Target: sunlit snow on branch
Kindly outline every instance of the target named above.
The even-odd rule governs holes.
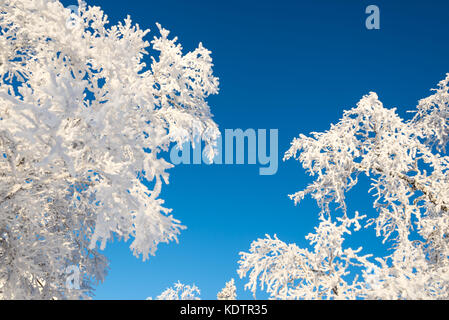
[[[168,288],[157,297],[157,300],[200,300],[199,296],[200,292],[199,288],[194,285],[190,286],[191,285],[185,285],[178,281],[173,287]]]
[[[168,183],[170,164],[161,157],[161,151],[168,151],[171,143],[181,144],[198,135],[206,137],[209,157],[213,158],[218,131],[205,98],[218,92],[218,79],[213,76],[211,53],[201,44],[192,52],[184,53],[176,38],[169,37],[169,32],[159,25],[151,42],[145,40],[150,30],[143,30],[128,17],[116,25],[108,26],[108,17],[98,8],[79,1],[76,17],[79,26],[74,28],[66,23],[75,14],[58,1],[4,0],[0,2],[0,156],[0,211],[0,230],[8,237],[0,239],[0,298],[51,299],[88,297],[96,281],[103,281],[108,267],[107,259],[99,253],[113,237],[131,241],[130,249],[145,260],[154,255],[159,244],[176,240],[183,226],[170,213],[159,196],[163,183]],[[78,266],[81,276],[81,290],[67,290],[65,284],[65,268],[70,265]],[[147,60],[149,49],[158,53]]]
[[[314,132],[309,136],[301,135],[293,141],[284,159],[296,158],[315,180],[304,189],[289,196],[298,204],[308,195],[315,199],[320,209],[319,218],[320,223],[315,232],[306,237],[314,250],[302,249],[293,244],[289,245],[274,237],[268,237],[252,243],[249,253],[241,253],[239,275],[244,278],[249,272],[249,281],[246,287],[255,293],[258,286],[276,299],[449,299],[449,158],[444,151],[449,139],[449,73],[431,96],[420,101],[415,116],[409,120],[402,120],[394,109],[385,108],[374,92],[364,96],[355,108],[344,112],[343,118],[324,132]],[[374,197],[373,205],[379,214],[363,223],[367,227],[374,227],[376,233],[390,249],[391,254],[384,257],[374,257],[360,254],[362,247],[355,250],[344,246],[343,241],[352,231],[359,231],[363,216],[348,217],[345,194],[358,184],[358,177],[363,174],[371,179],[371,193]]]

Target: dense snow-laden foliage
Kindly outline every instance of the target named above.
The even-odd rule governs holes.
[[[172,216],[159,197],[163,182],[168,183],[168,169],[173,166],[161,157],[161,152],[167,151],[171,143],[181,144],[200,134],[207,142],[207,155],[213,158],[218,131],[205,98],[218,92],[218,79],[213,76],[210,52],[201,45],[185,55],[176,38],[170,40],[169,32],[158,25],[160,34],[150,42],[144,40],[150,30],[142,30],[127,17],[123,23],[107,27],[107,16],[98,8],[79,2],[79,11],[74,23],[66,23],[74,19],[74,14],[57,0],[0,0],[0,298],[50,299],[87,297],[91,292],[93,283],[103,280],[108,266],[107,259],[99,253],[113,237],[132,241],[130,247],[134,254],[145,259],[154,254],[159,243],[175,240],[183,226]],[[81,276],[80,290],[66,289],[66,266],[78,266]],[[147,67],[148,48],[155,52]]]
[[[290,196],[297,204],[307,195],[312,195],[321,209],[319,216],[320,223],[315,233],[308,235],[312,250],[302,249],[293,244],[289,245],[276,238],[259,239],[252,244],[249,253],[242,253],[238,273],[243,278],[249,271],[249,283],[245,286],[255,293],[259,284],[272,298],[285,299],[449,299],[449,158],[444,151],[449,139],[449,73],[431,96],[420,101],[414,116],[411,120],[402,120],[393,109],[385,109],[375,93],[364,96],[355,108],[345,112],[342,119],[327,131],[320,133],[312,133],[310,137],[302,135],[293,141],[284,159],[296,158],[315,180],[306,189]],[[361,255],[362,248],[355,250],[343,246],[343,241],[351,232],[359,230],[364,216],[348,217],[344,195],[356,185],[362,173],[371,179],[371,192],[374,197],[374,207],[378,214],[364,222],[365,227],[374,227],[376,233],[390,249],[391,254],[384,257]]]
[[[157,300],[200,300],[199,296],[200,292],[199,288],[194,285],[190,286],[191,285],[185,285],[178,281],[173,287],[168,288],[157,297]],[[146,298],[149,299],[151,298]]]
[[[227,282],[225,286],[217,295],[217,300],[236,300],[237,297],[236,292],[236,288],[234,279],[231,279],[231,281]]]

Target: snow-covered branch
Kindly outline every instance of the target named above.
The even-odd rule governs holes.
[[[296,158],[315,180],[304,189],[290,196],[298,204],[307,194],[316,200],[321,210],[319,215],[320,223],[316,233],[308,236],[314,251],[299,248],[295,245],[288,245],[277,239],[270,238],[254,241],[249,253],[242,253],[239,274],[243,277],[251,270],[248,288],[255,292],[259,283],[273,298],[294,299],[342,298],[399,299],[448,299],[449,279],[449,158],[444,151],[448,141],[449,115],[449,74],[439,84],[435,94],[419,102],[415,116],[409,120],[400,119],[395,110],[385,108],[374,92],[364,96],[355,108],[344,112],[343,118],[327,131],[295,138],[284,159]],[[378,237],[382,237],[384,243],[389,244],[393,253],[385,257],[357,256],[358,250],[342,249],[343,234],[349,235],[348,231],[343,232],[335,228],[349,229],[345,194],[358,184],[358,178],[362,173],[371,179],[371,191],[374,196],[374,207],[379,214],[366,222],[365,227],[374,226]],[[350,286],[347,282],[351,275],[354,281]],[[348,267],[352,264],[360,269]],[[339,227],[333,223],[339,222]]]
[[[0,273],[1,298],[73,298],[86,297],[95,282],[103,280],[107,269],[107,259],[99,253],[113,237],[131,241],[131,251],[145,260],[154,255],[159,244],[175,240],[184,227],[170,213],[160,196],[163,183],[168,183],[170,165],[161,155],[173,143],[182,143],[198,135],[207,136],[209,155],[213,156],[216,140],[219,134],[206,100],[209,95],[218,93],[218,79],[213,76],[211,53],[201,45],[192,52],[184,53],[176,38],[171,39],[167,30],[158,25],[159,36],[155,35],[151,42],[145,40],[150,31],[141,29],[128,18],[116,25],[108,26],[108,18],[100,9],[80,1],[76,25],[66,23],[74,15],[58,1],[6,0],[0,2],[0,227],[9,236],[6,244],[2,242]],[[82,290],[76,292],[66,291],[64,270],[67,265],[77,265],[83,275]],[[159,53],[148,59],[148,49]]]

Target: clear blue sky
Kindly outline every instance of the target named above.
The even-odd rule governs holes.
[[[325,130],[340,119],[343,111],[355,105],[364,94],[375,90],[386,107],[397,107],[400,114],[406,118],[405,110],[414,108],[418,99],[425,97],[449,70],[449,1],[436,1],[288,0],[188,0],[141,1],[87,0],[88,4],[101,6],[113,24],[129,15],[143,28],[154,29],[157,21],[177,36],[186,50],[193,50],[200,41],[213,52],[215,74],[220,78],[220,94],[208,99],[220,129],[251,128],[279,129],[279,157],[288,149],[291,140],[299,134]],[[252,241],[267,234],[276,234],[283,241],[306,245],[304,238],[317,224],[317,207],[310,198],[296,208],[287,195],[299,190],[311,181],[304,173],[299,163],[291,160],[285,163],[280,160],[279,172],[273,176],[259,176],[256,165],[183,165],[171,170],[170,185],[164,187],[162,196],[175,215],[188,229],[182,232],[179,244],[161,245],[155,256],[145,263],[132,256],[127,243],[110,243],[105,252],[111,262],[111,269],[106,281],[97,288],[96,299],[144,299],[149,296],[155,297],[177,280],[200,287],[203,299],[215,299],[217,293],[231,277],[236,279],[239,299],[251,298],[251,294],[243,289],[244,280],[239,280],[236,272],[239,251],[247,251]],[[349,195],[349,209],[371,214],[372,206],[365,182]],[[369,251],[379,254],[383,249],[371,232],[353,237],[347,244],[362,245]],[[365,8],[371,4],[378,5],[381,12],[381,30],[365,29]],[[66,5],[75,4],[75,0],[61,1]]]

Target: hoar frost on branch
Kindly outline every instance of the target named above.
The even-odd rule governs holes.
[[[191,285],[185,285],[178,281],[173,287],[168,288],[157,297],[157,300],[200,300],[199,296],[200,292],[199,288],[194,285],[190,286]],[[150,298],[147,299],[150,300]]]
[[[186,285],[178,281],[173,287],[169,287],[158,296],[155,300],[200,300],[200,290],[197,286],[193,285]],[[231,279],[231,281],[227,282],[225,286],[217,295],[217,300],[236,300],[236,289],[234,279]],[[152,298],[148,296],[147,300],[152,300]]]
[[[72,13],[56,0],[0,0],[0,298],[51,299],[88,297],[92,292],[93,284],[104,279],[108,265],[107,259],[98,251],[114,238],[132,240],[130,247],[134,254],[145,259],[154,254],[159,243],[175,240],[183,226],[172,216],[159,197],[163,183],[169,183],[167,169],[173,167],[161,157],[161,152],[167,151],[171,143],[182,143],[200,134],[206,139],[208,157],[213,158],[218,131],[205,98],[218,92],[218,79],[213,76],[210,52],[201,45],[194,51],[183,54],[181,45],[169,37],[169,32],[158,25],[160,35],[149,42],[144,39],[150,30],[142,30],[128,18],[117,25],[107,27],[107,16],[97,7],[91,7],[80,1],[77,27],[67,25]],[[65,287],[65,268],[70,265],[78,266],[82,277],[81,290],[70,290]],[[148,67],[144,62],[148,48],[159,52]],[[150,188],[142,183],[146,180],[150,182]]]
[[[236,292],[236,288],[234,279],[231,279],[231,281],[227,282],[225,286],[217,295],[217,300],[236,300],[237,297]]]
[[[449,299],[449,158],[445,152],[449,137],[449,73],[430,97],[419,101],[415,115],[409,120],[402,120],[393,109],[385,109],[375,93],[364,96],[355,108],[344,112],[343,118],[326,132],[312,133],[310,137],[302,135],[294,140],[284,159],[296,158],[315,180],[306,189],[289,196],[298,204],[307,194],[315,199],[320,208],[319,225],[313,233],[307,236],[312,249],[302,249],[293,244],[288,245],[277,238],[268,237],[253,242],[248,253],[241,253],[238,273],[242,278],[249,273],[249,281],[246,285],[255,295],[258,285],[276,299]],[[370,219],[357,213],[353,219],[348,217],[344,195],[356,185],[362,173],[370,178],[376,216]],[[344,248],[343,241],[350,233],[360,230],[362,221],[366,228],[374,227],[376,233],[393,252],[384,258],[361,254],[361,249]]]

